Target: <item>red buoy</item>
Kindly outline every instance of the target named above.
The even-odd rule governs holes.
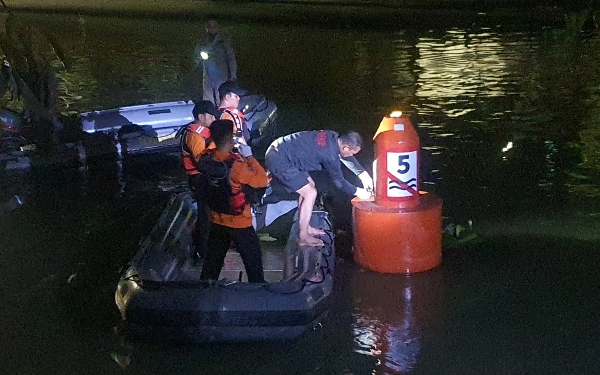
[[[419,159],[420,145],[418,135],[408,116],[395,112],[383,119],[375,135],[375,157],[374,168],[375,196],[374,201],[353,198],[354,260],[365,268],[384,273],[408,273],[425,271],[435,267],[441,263],[442,213],[442,199],[432,194],[419,191]]]
[[[420,144],[418,135],[408,116],[402,116],[401,112],[394,112],[389,116],[383,119],[374,137],[375,143],[374,181],[375,187],[375,203],[380,206],[397,207],[409,207],[419,203],[419,160]]]

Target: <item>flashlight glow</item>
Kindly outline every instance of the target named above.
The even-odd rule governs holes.
[[[505,147],[503,149],[502,147],[502,152],[506,152],[511,149],[513,148],[513,142],[509,141]]]
[[[203,60],[207,60],[208,58],[209,57],[207,52],[202,51],[200,54],[200,55]]]

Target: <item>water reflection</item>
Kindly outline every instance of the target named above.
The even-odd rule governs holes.
[[[506,60],[510,56],[506,52],[506,47],[497,33],[488,32],[472,33],[466,30],[452,30],[442,37],[433,36],[421,37],[417,42],[418,57],[416,61],[419,71],[416,96],[423,98],[440,101],[454,107],[461,104],[467,108],[454,108],[444,111],[448,117],[458,117],[466,114],[475,109],[471,106],[473,98],[484,96],[487,97],[502,96],[506,94],[506,78],[510,75]]]
[[[233,37],[243,85],[274,100],[280,109],[277,120],[288,130],[316,128],[356,129],[369,141],[383,116],[393,109],[412,109],[423,147],[422,175],[429,188],[445,199],[444,213],[458,222],[508,220],[516,213],[529,217],[532,211],[560,212],[561,221],[574,190],[598,196],[600,105],[600,41],[597,36],[579,40],[560,29],[505,32],[498,28],[375,31],[278,24],[253,24],[224,19],[222,26]],[[6,270],[0,298],[17,302],[8,308],[2,344],[10,355],[34,359],[25,364],[9,363],[4,369],[32,373],[102,373],[120,369],[110,356],[114,345],[132,356],[126,371],[138,368],[144,373],[236,374],[240,372],[318,374],[417,373],[424,358],[430,361],[427,368],[468,368],[481,359],[487,364],[492,357],[511,358],[519,349],[505,349],[503,323],[487,327],[492,342],[463,365],[455,362],[472,354],[468,342],[460,349],[445,355],[431,349],[448,349],[466,327],[478,334],[468,315],[458,324],[444,320],[443,287],[437,270],[411,276],[381,275],[350,268],[339,276],[338,285],[352,290],[335,294],[337,309],[322,335],[310,335],[288,345],[244,345],[175,349],[141,344],[120,348],[111,330],[118,318],[113,296],[118,268],[134,254],[139,239],[147,233],[160,211],[152,209],[166,199],[168,187],[177,183],[180,170],[175,158],[120,165],[114,161],[82,174],[54,173],[0,180],[6,198],[25,192],[25,204],[0,226]],[[63,114],[129,105],[189,98],[189,61],[196,36],[202,33],[197,20],[168,20],[26,14],[18,14],[21,23],[36,27],[46,44],[42,49],[64,62],[59,74],[60,107]],[[504,292],[503,283],[521,270],[522,262],[515,262],[506,273],[493,271],[506,260],[504,241],[494,249],[495,259],[477,251],[471,264],[460,269],[460,301],[473,291],[473,275],[490,284],[489,273],[498,274],[492,288]],[[596,347],[582,345],[577,332],[563,331],[559,337],[549,328],[538,326],[521,335],[525,343],[554,333],[558,349],[566,336],[572,349],[588,353]],[[484,290],[470,305],[460,302],[456,310],[499,306]],[[569,328],[580,326],[562,306],[556,310]],[[562,259],[572,248],[565,244],[553,264],[563,273]],[[359,156],[366,166],[373,161],[369,142]],[[584,255],[568,265],[572,269],[595,262]],[[524,258],[537,243],[533,241],[514,253]],[[455,266],[464,264],[462,253],[450,258],[443,261]],[[549,231],[535,215],[530,225]],[[585,363],[584,355],[566,358],[571,363]],[[25,279],[36,293],[22,293]],[[596,318],[585,314],[583,324],[594,324]],[[65,283],[74,273],[76,277],[65,294]],[[545,283],[539,281],[539,289],[552,296]],[[489,373],[507,372],[491,364]],[[544,279],[557,280],[554,268]],[[530,268],[526,274],[535,279],[537,268]],[[478,336],[477,343],[486,344],[490,339]],[[45,287],[58,279],[57,288]],[[538,354],[540,362],[549,358]],[[531,314],[524,308],[519,314]]]
[[[354,334],[355,352],[374,357],[378,360],[373,372],[375,374],[407,374],[414,370],[419,361],[429,329],[439,323],[443,312],[440,307],[443,290],[440,269],[435,269],[425,273],[409,275],[386,275],[368,271],[354,273],[351,283],[351,290],[353,301],[354,321],[352,327]]]

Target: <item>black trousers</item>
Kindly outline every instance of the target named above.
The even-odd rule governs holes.
[[[209,251],[204,262],[200,278],[202,280],[217,280],[224,264],[224,259],[232,241],[235,245],[237,250],[240,254],[248,276],[248,281],[254,283],[261,283],[265,282],[262,264],[262,259],[259,241],[254,228],[251,226],[247,228],[232,228],[212,223],[209,236]]]
[[[205,257],[208,252],[208,239],[210,226],[209,215],[210,211],[201,194],[199,187],[199,175],[191,175],[188,180],[190,189],[197,203],[197,213],[194,231],[193,234],[193,241],[195,248],[195,252],[201,257]]]

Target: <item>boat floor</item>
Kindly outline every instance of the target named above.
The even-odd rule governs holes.
[[[278,240],[273,242],[260,242],[262,255],[262,260],[265,280],[268,282],[278,282],[282,280],[284,267],[284,256],[283,249],[285,246],[285,241]],[[229,250],[225,259],[223,268],[218,279],[239,280],[240,272],[242,272],[241,282],[247,282],[247,274],[243,262],[239,253],[234,250]],[[183,272],[191,279],[199,279],[201,271],[201,265],[194,267],[188,262],[183,268]]]

